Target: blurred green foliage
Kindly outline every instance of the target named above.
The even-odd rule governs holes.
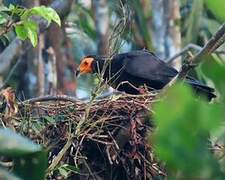
[[[199,34],[194,32],[198,32],[200,30],[201,26],[201,22],[203,15],[202,17],[203,11],[203,0],[199,0],[197,1],[193,1],[192,6],[192,8],[190,14],[185,22],[186,31],[186,35],[184,36],[184,40],[183,40],[185,45],[186,45],[191,42],[194,43],[196,43],[198,39]]]
[[[166,167],[169,171],[170,177],[177,178],[183,177],[187,178],[218,179],[223,179],[225,176],[225,172],[222,171],[220,165],[224,167],[224,164],[220,164],[209,149],[215,146],[210,138],[217,133],[219,137],[212,137],[221,139],[221,135],[225,132],[215,133],[223,126],[225,118],[225,82],[225,65],[219,57],[214,55],[205,58],[200,68],[206,79],[209,78],[216,88],[218,97],[216,101],[211,103],[206,102],[203,97],[199,98],[195,97],[190,87],[184,84],[179,83],[169,89],[163,96],[162,101],[154,105],[154,117],[157,129],[154,135],[154,140],[155,150],[160,160],[166,162]],[[225,137],[223,136],[223,142],[225,144]]]
[[[213,82],[215,86],[218,91],[220,100],[225,104],[225,63],[216,55],[213,55],[206,57],[204,62],[201,67],[203,74]]]
[[[57,169],[59,172],[64,178],[68,178],[69,174],[72,172],[74,173],[78,173],[79,171],[80,170],[76,167],[71,165],[65,164],[62,165],[57,168]]]
[[[202,177],[209,179],[221,175],[225,175],[222,173],[218,174],[219,170],[217,163],[208,149],[210,147],[208,140],[210,131],[219,127],[224,117],[224,107],[219,104],[210,104],[204,100],[198,99],[192,95],[192,91],[189,87],[183,84],[177,84],[168,90],[165,95],[165,98],[154,106],[154,117],[157,129],[154,135],[154,140],[155,150],[160,160],[166,162],[166,167],[170,170],[169,172],[170,176],[176,176],[178,172],[180,176],[185,178]]]
[[[47,166],[48,159],[47,158],[47,152],[41,148],[41,146],[33,143],[32,141],[8,129],[0,129],[0,156],[3,156],[12,159],[12,160],[14,164],[13,173],[17,176],[23,179],[27,179],[38,180],[44,179],[45,173]],[[0,179],[14,179],[14,177],[14,176],[6,174],[4,170],[3,171],[0,166]],[[10,176],[9,178],[6,176]]]
[[[224,0],[205,0],[205,3],[207,7],[215,16],[220,22],[224,22],[225,20],[225,7],[224,2],[225,4]]]
[[[8,129],[0,129],[0,145],[1,143],[0,150],[0,154],[3,155],[13,157],[19,157],[24,155],[31,154],[37,152],[41,150],[41,146],[33,143],[29,140],[23,137]]]
[[[21,180],[21,178],[16,177],[16,176],[11,173],[10,173],[6,170],[2,168],[0,168],[0,179],[5,180]]]

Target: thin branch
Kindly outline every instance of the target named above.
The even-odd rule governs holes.
[[[5,26],[3,28],[0,32],[0,37],[6,34],[12,29],[14,22],[13,21],[10,21],[6,22]]]
[[[0,37],[8,33],[11,29],[17,25],[19,25],[23,23],[23,21],[19,21],[17,22],[10,20],[9,19],[7,23],[6,21],[5,27],[4,25],[2,31],[0,31]]]
[[[178,79],[184,79],[187,75],[190,70],[198,65],[204,58],[206,56],[212,53],[225,42],[225,24],[223,24],[219,29],[208,42],[195,56],[188,56],[187,59],[186,63],[184,64],[183,65],[180,72],[163,88],[166,89],[174,84],[177,80]],[[185,53],[187,51],[186,49]]]
[[[189,51],[193,49],[194,50],[198,52],[202,50],[202,47],[195,44],[191,44],[193,43],[189,44],[186,46],[179,52],[173,56],[166,60],[166,63],[167,61],[169,65],[170,64],[177,58],[185,54]],[[219,54],[217,55],[221,54],[225,54],[225,51],[221,50],[217,50],[213,53]]]
[[[184,47],[181,51],[176,54],[168,59],[168,60],[165,61],[169,63],[167,64],[171,64],[174,60],[180,56],[184,55],[185,54],[192,49],[199,51],[203,50],[201,49],[203,48],[199,46],[194,44],[188,44],[188,45]]]
[[[223,24],[220,28],[215,34],[202,49],[199,53],[196,54],[193,58],[189,58],[186,62],[182,67],[181,71],[179,73],[177,78],[182,79],[184,79],[188,73],[192,68],[197,66],[204,58],[204,57],[209,55],[212,53],[225,42],[225,24]]]

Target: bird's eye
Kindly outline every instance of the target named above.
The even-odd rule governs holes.
[[[84,65],[88,65],[88,61],[87,63],[85,60]]]

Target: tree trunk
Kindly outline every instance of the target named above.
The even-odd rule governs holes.
[[[98,43],[98,54],[99,54],[103,55],[108,54],[108,49],[109,31],[109,11],[108,7],[107,2],[106,0],[93,0],[92,3],[94,11],[95,21],[97,35]]]
[[[65,61],[61,48],[63,41],[64,34],[63,33],[62,28],[55,24],[52,24],[49,29],[48,33],[47,37],[48,35],[48,47],[52,47],[55,53],[56,59],[57,78],[57,90],[59,93],[63,93],[64,91],[64,77],[65,67],[66,69]]]
[[[153,44],[156,50],[156,53],[160,58],[165,60],[171,57],[175,54],[180,51],[181,47],[181,35],[179,26],[176,23],[180,20],[180,16],[179,5],[178,0],[152,0],[152,6],[153,16],[152,20],[153,40]],[[180,69],[181,65],[181,62],[179,58],[177,58],[173,65],[176,69]]]

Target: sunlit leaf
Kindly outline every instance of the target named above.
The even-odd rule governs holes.
[[[34,15],[39,16],[47,20],[49,25],[51,22],[52,21],[56,22],[59,25],[61,25],[61,21],[59,16],[58,15],[55,10],[49,7],[41,6],[37,6],[39,7],[34,7],[26,11],[21,17],[23,19],[27,19],[32,16]]]
[[[38,41],[37,32],[37,28],[38,28],[36,23],[32,21],[27,21],[24,23],[24,27],[26,28],[28,38],[29,38],[31,42],[34,47],[36,46]]]
[[[37,45],[38,39],[37,34],[37,30],[38,26],[37,25],[34,21],[28,20],[26,21],[22,24],[21,25],[17,25],[15,28],[16,33],[18,37],[19,38],[23,40],[27,39],[28,38],[29,38],[31,42],[34,47]]]
[[[61,26],[61,22],[60,18],[57,13],[54,9],[48,7],[47,10],[46,8],[48,18],[55,22],[60,26]]]
[[[26,40],[28,36],[27,31],[27,30],[23,24],[19,25],[18,24],[15,28],[16,33],[18,38],[22,40]]]

